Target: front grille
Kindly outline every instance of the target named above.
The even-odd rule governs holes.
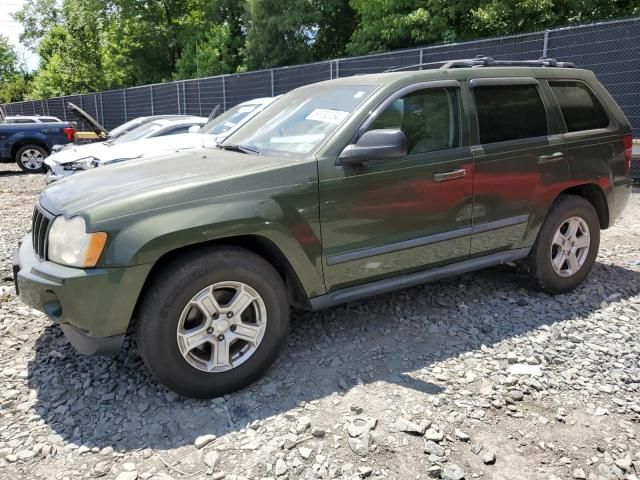
[[[49,213],[45,211],[37,204],[34,210],[32,221],[32,239],[33,249],[38,258],[45,260],[47,257],[48,234],[52,218]]]

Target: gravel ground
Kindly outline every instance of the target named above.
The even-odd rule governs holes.
[[[154,382],[129,342],[116,359],[77,356],[57,327],[16,299],[9,259],[18,240],[27,230],[36,194],[44,186],[41,176],[20,174],[12,165],[0,164],[0,201],[2,206],[0,249],[0,478],[215,479],[441,478],[450,480],[480,478],[501,480],[606,479],[638,479],[640,471],[640,189],[636,189],[623,219],[603,234],[599,258],[588,280],[573,293],[555,297],[522,288],[514,268],[505,266],[383,296],[318,313],[295,314],[287,346],[267,376],[249,389],[211,401],[182,399]]]

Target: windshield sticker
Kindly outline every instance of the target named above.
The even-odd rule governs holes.
[[[362,97],[365,93],[364,91],[358,91],[353,97],[353,98],[358,99]]]
[[[253,111],[257,107],[253,106],[243,106],[245,107],[240,107],[238,111],[240,113],[248,113]]]
[[[323,109],[315,109],[305,118],[308,120],[312,120],[332,124],[338,124],[342,122],[347,116],[349,112],[337,110]]]

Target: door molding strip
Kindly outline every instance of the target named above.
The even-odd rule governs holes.
[[[353,261],[395,252],[408,249],[425,246],[474,234],[477,234],[528,222],[529,214],[525,214],[495,221],[483,223],[478,225],[461,228],[445,232],[386,245],[357,250],[349,252],[333,255],[326,258],[327,265],[331,266]]]

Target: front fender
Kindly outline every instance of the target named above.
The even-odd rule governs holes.
[[[110,241],[101,263],[106,267],[155,263],[164,255],[174,250],[213,241],[228,239],[233,243],[233,237],[249,235],[266,239],[276,246],[288,261],[298,277],[308,297],[325,293],[322,275],[320,234],[317,203],[317,193],[314,188],[301,192],[279,192],[267,198],[258,195],[222,201],[214,199],[184,204],[158,211],[147,212],[134,218],[128,217],[117,230],[109,229]]]

